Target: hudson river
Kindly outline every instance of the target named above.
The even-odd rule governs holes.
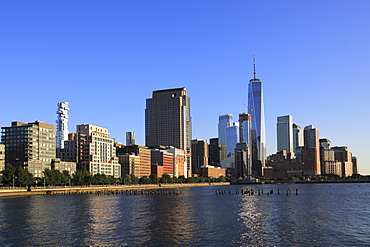
[[[275,185],[242,185],[180,188],[180,195],[82,195],[61,195],[0,198],[0,246],[370,246],[370,184],[277,184]],[[264,194],[249,196],[235,193],[242,188],[264,190]],[[227,192],[223,195],[216,195],[216,188]],[[288,188],[293,192],[289,195],[285,195]],[[266,195],[273,188],[274,193]],[[295,195],[297,187],[300,195]],[[276,192],[280,189],[280,195]]]

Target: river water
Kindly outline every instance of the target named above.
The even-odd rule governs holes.
[[[281,184],[277,185],[242,185],[181,188],[181,195],[64,195],[0,198],[0,246],[370,246],[370,184]],[[235,194],[241,189],[265,190],[263,194],[247,195]],[[215,195],[218,188],[227,192],[223,195]],[[292,192],[290,196],[285,195],[289,187]],[[275,190],[273,194],[266,195],[271,189]],[[282,193],[277,194],[278,188]],[[295,195],[298,188],[299,195]]]

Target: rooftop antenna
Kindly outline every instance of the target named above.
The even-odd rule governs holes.
[[[254,81],[256,78],[256,66],[255,55],[253,55],[253,59],[254,71],[253,75],[254,73]]]

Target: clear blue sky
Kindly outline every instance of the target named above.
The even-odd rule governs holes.
[[[1,91],[0,126],[9,126],[11,121],[29,122],[39,120],[54,125],[56,118],[56,104],[60,101],[70,101],[70,130],[74,131],[77,124],[88,123],[108,128],[112,138],[124,143],[125,131],[136,131],[138,144],[144,144],[144,119],[145,99],[151,97],[152,90],[187,86],[191,100],[191,107],[193,122],[193,138],[206,139],[217,137],[218,116],[226,113],[237,114],[246,110],[242,103],[247,103],[247,84],[253,73],[253,53],[257,59],[257,77],[264,82],[267,141],[269,154],[276,152],[276,117],[288,114],[292,115],[294,122],[302,127],[312,124],[319,129],[321,138],[329,138],[334,145],[345,145],[359,158],[360,174],[370,174],[370,132],[368,127],[370,103],[370,0],[344,1],[337,0],[319,1],[253,1],[183,0],[65,1],[41,1],[1,0],[0,5],[0,73]]]

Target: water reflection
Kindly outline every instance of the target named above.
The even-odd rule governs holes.
[[[253,246],[262,246],[266,244],[264,240],[264,229],[266,217],[266,214],[261,213],[266,210],[266,208],[262,209],[261,201],[261,197],[245,195],[242,195],[240,201],[240,208],[238,214],[239,216],[238,221],[245,227],[241,228],[245,230],[240,233],[240,240],[236,243],[243,243],[243,244],[247,243]],[[246,188],[242,188],[245,190]]]
[[[368,205],[370,198],[370,184],[360,186],[342,184],[338,185],[275,185],[254,186],[255,192],[262,188],[267,191],[273,188],[275,193],[271,195],[252,196],[235,194],[236,189],[240,190],[243,186],[231,186],[232,194],[215,195],[216,187],[184,188],[182,195],[104,195],[100,196],[90,195],[40,196],[9,198],[0,198],[0,246],[168,246],[334,246],[367,246],[370,242],[370,224],[368,220],[370,213]],[[300,192],[299,196],[293,194],[286,196],[285,191],[290,187],[293,192],[297,186]],[[216,188],[228,191],[228,186],[221,186]],[[281,191],[280,196],[276,192],[279,187]]]
[[[151,201],[151,211],[153,216],[153,220],[146,230],[149,238],[145,243],[146,246],[156,246],[160,245],[165,246],[177,246],[181,243],[185,243],[192,239],[194,230],[196,229],[196,224],[193,215],[194,210],[192,202],[189,199],[191,191],[186,191],[184,195],[181,196],[161,195],[149,197],[146,199]]]

